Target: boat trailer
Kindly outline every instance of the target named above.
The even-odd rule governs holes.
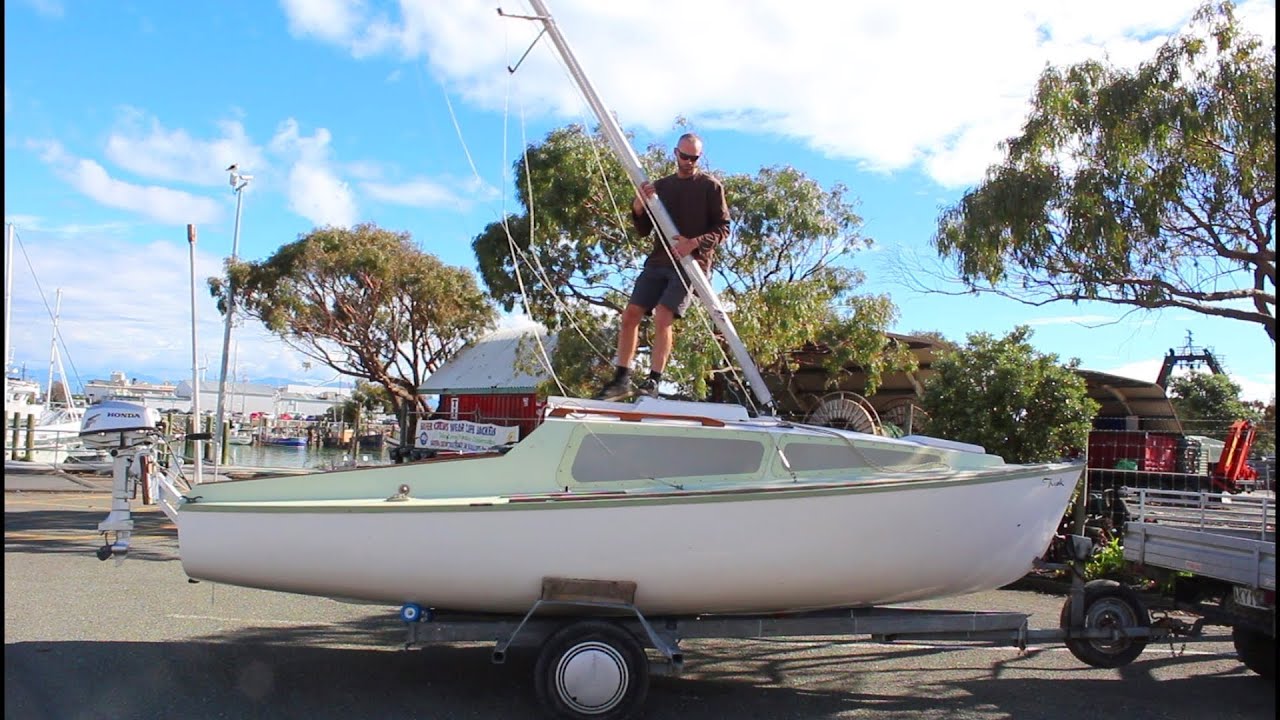
[[[551,716],[576,719],[634,717],[645,703],[650,675],[679,676],[685,659],[679,643],[687,639],[758,639],[784,637],[866,637],[873,642],[946,641],[1025,648],[1030,644],[1064,644],[1078,660],[1097,668],[1117,668],[1133,662],[1149,642],[1210,640],[1202,634],[1204,619],[1191,623],[1166,616],[1155,621],[1136,592],[1112,580],[1085,581],[1079,569],[1092,548],[1089,538],[1071,535],[1067,544],[1076,559],[1070,563],[1036,563],[1043,570],[1069,570],[1073,580],[1056,629],[1031,629],[1027,614],[1015,612],[980,612],[881,607],[849,608],[780,615],[725,615],[646,617],[634,604],[636,586],[633,582],[544,577],[541,598],[522,616],[453,614],[406,603],[399,612],[407,627],[406,650],[433,644],[460,642],[493,642],[492,662],[505,663],[510,647],[540,647],[535,668],[535,689],[539,702]]]

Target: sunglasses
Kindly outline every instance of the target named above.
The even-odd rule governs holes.
[[[679,158],[689,162],[696,163],[700,159],[700,155],[688,154],[682,151],[681,152],[677,147],[676,152]]]

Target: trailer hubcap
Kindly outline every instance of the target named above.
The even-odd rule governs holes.
[[[575,645],[562,656],[557,664],[555,678],[557,692],[563,701],[576,712],[587,714],[598,714],[607,712],[619,704],[625,695],[630,679],[625,659],[619,651],[608,644],[596,641],[590,641]]]
[[[1104,598],[1094,603],[1086,611],[1085,627],[1114,629],[1122,631],[1139,626],[1138,618],[1130,607],[1118,598]],[[1125,650],[1132,641],[1124,636],[1114,640],[1095,639],[1090,642],[1101,651],[1114,653]]]

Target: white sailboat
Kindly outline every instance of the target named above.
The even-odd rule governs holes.
[[[547,577],[634,584],[634,608],[648,615],[791,612],[821,608],[870,606],[996,589],[1027,573],[1049,545],[1083,469],[1080,463],[1013,465],[974,446],[921,437],[891,438],[797,424],[748,412],[743,406],[644,398],[634,404],[551,398],[543,423],[506,452],[310,475],[221,482],[191,487],[171,473],[158,474],[157,498],[177,526],[182,565],[190,578],[311,595],[467,612],[524,613],[538,601]],[[152,454],[159,439],[147,409],[121,403],[86,415],[82,436],[88,443],[119,450],[113,511],[99,529],[115,539],[101,554],[123,556],[129,546],[129,456]],[[597,113],[636,186],[646,178],[618,126],[587,83],[541,0],[532,0],[538,16]],[[698,291],[747,373],[748,387],[764,407],[770,406],[769,394],[701,270],[689,264]],[[676,233],[658,199],[651,204],[666,238]]]
[[[81,425],[84,409],[76,404],[69,387],[58,346],[60,338],[58,330],[62,289],[57,290],[54,309],[48,381],[44,393],[36,382],[10,376],[9,322],[12,303],[12,264],[6,267],[5,305],[5,433],[6,463],[15,452],[38,466],[55,465],[71,458],[75,461],[100,462],[106,457],[103,453],[82,450],[78,435]],[[55,371],[65,401],[59,403],[52,402]],[[11,223],[7,229],[8,238],[6,259],[13,257],[14,228]]]

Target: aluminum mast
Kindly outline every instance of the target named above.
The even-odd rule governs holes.
[[[637,190],[648,178],[617,121],[596,93],[558,29],[543,0],[530,0],[537,16],[533,19],[540,21],[601,124],[611,146]],[[697,297],[709,313],[717,329],[723,334],[731,352],[746,376],[751,391],[766,411],[773,411],[773,399],[752,359],[702,269],[690,255],[679,259]],[[680,233],[659,198],[646,198],[647,205],[663,238],[674,248],[673,238]]]

